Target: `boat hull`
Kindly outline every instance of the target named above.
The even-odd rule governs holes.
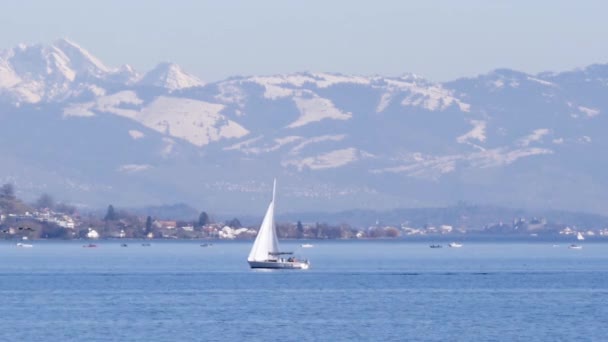
[[[308,262],[298,262],[300,261],[291,262],[283,261],[285,262],[277,261],[247,261],[252,269],[308,269],[310,265]]]

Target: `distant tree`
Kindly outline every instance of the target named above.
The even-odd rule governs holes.
[[[232,228],[239,228],[241,227],[241,223],[240,222],[237,218],[233,218],[232,220],[226,222],[226,226],[227,225]]]
[[[38,209],[42,209],[46,208],[53,209],[55,205],[54,199],[49,194],[45,193],[44,192],[37,200],[34,206]]]
[[[399,230],[397,228],[393,227],[389,227],[385,229],[385,236],[391,238],[395,238],[399,236],[400,234]]]
[[[14,200],[15,198],[15,191],[14,187],[12,183],[7,183],[1,186],[0,189],[0,198],[3,199],[10,200]]]
[[[152,230],[152,220],[151,216],[147,216],[145,226],[145,233],[147,234],[151,232]]]
[[[385,232],[383,228],[377,227],[373,227],[368,230],[368,236],[371,238],[381,238],[385,236]]]
[[[69,231],[66,229],[58,226],[54,224],[48,224],[48,223],[43,225],[40,232],[40,236],[44,238],[57,238],[66,239],[70,237]]]
[[[199,226],[203,226],[209,223],[209,218],[208,214],[204,211],[202,211],[199,216],[198,223]]]
[[[304,235],[304,229],[302,223],[299,221],[298,220],[296,228],[297,238],[302,238]]]
[[[325,223],[317,223],[316,227],[317,227],[316,237],[318,238],[322,238],[326,237],[326,232],[328,228],[328,225]]]
[[[107,212],[104,218],[105,221],[112,221],[117,219],[117,216],[115,211],[113,205],[110,204],[108,207]]]

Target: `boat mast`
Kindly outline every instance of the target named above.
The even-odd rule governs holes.
[[[274,178],[273,185],[272,201],[274,204],[275,200],[276,186],[276,178]]]

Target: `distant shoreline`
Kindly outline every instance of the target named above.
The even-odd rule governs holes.
[[[301,239],[293,238],[278,239],[285,242],[302,243],[343,242],[345,243],[354,242],[398,242],[433,243],[442,243],[446,244],[454,241],[463,243],[470,242],[515,242],[530,243],[541,242],[543,243],[550,242],[566,244],[574,244],[597,243],[608,242],[608,236],[597,236],[587,237],[584,241],[579,241],[570,236],[557,236],[553,235],[541,236],[505,235],[473,234],[465,235],[417,236],[403,236],[392,238],[339,238],[313,239],[305,238]],[[116,238],[82,239],[42,238],[38,239],[23,240],[16,238],[0,239],[0,243],[34,242],[53,241],[88,243],[107,243],[134,242],[141,243],[170,242],[177,241],[181,242],[206,243],[253,243],[254,239],[241,239],[197,238],[193,239],[183,238],[159,238],[155,239],[137,238]]]

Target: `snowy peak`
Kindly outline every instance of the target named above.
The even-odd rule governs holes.
[[[10,69],[23,80],[27,81],[38,80],[42,81],[51,80],[57,81],[64,80],[71,82],[77,77],[86,77],[91,76],[100,78],[116,70],[106,67],[102,62],[87,51],[74,43],[66,39],[61,39],[48,46],[39,44],[29,45],[21,44],[14,48],[0,52],[0,64],[5,68]]]
[[[145,74],[138,83],[141,85],[153,86],[165,88],[171,91],[204,85],[204,83],[198,78],[183,71],[179,65],[173,63],[165,62],[159,64],[153,69]]]
[[[59,39],[49,45],[35,44],[21,44],[10,49],[0,50],[0,96],[15,105],[22,103],[32,103],[65,101],[74,97],[81,97],[84,89],[95,89],[94,94],[106,93],[104,89],[108,83],[129,86],[135,83],[140,76],[131,66],[125,65],[119,68],[108,67],[96,57],[77,44],[67,39]]]
[[[113,82],[122,84],[127,85],[131,85],[137,82],[141,77],[141,76],[132,66],[128,64],[124,64],[113,72],[105,78]]]
[[[72,81],[75,76],[75,72],[69,67],[69,57],[62,51],[55,46],[31,45],[21,44],[15,48],[3,51],[0,55],[3,59],[2,63],[12,70],[14,74],[22,80],[38,80],[53,79],[57,81],[62,80]]]
[[[108,73],[115,71],[105,65],[101,61],[86,50],[70,40],[63,38],[54,42],[52,46],[56,48],[69,58],[69,63],[71,67],[76,73],[92,75],[92,76],[101,77]]]

